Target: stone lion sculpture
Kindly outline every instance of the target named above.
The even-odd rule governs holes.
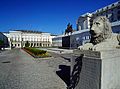
[[[90,29],[91,39],[90,38],[90,43],[87,43],[82,46],[77,47],[81,50],[93,50],[97,51],[104,50],[109,50],[115,48],[116,48],[116,45],[117,47],[120,41],[120,35],[113,33],[112,30],[111,25],[108,19],[104,16],[101,16],[97,17],[97,18],[93,20],[93,23]]]

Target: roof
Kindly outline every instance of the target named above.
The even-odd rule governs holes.
[[[19,31],[29,33],[44,33],[40,31],[28,30],[12,30],[15,31]]]
[[[97,11],[92,12],[92,14],[94,14],[106,11],[107,10],[120,6],[120,0],[118,0],[118,1],[106,6],[96,10]]]
[[[50,35],[52,36],[56,36],[58,35],[52,34]]]

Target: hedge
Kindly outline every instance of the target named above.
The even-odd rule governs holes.
[[[4,41],[2,40],[0,40],[0,46],[4,44]]]
[[[23,48],[31,52],[35,55],[41,55],[46,54],[46,51],[33,48],[32,48],[27,47]]]

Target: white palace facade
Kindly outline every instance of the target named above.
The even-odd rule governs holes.
[[[46,33],[37,31],[23,30],[12,30],[14,31],[10,31],[7,33],[2,33],[7,36],[9,41],[10,47],[19,48],[25,47],[26,42],[30,43],[29,44],[29,47],[50,47],[52,44],[52,37],[50,33]]]

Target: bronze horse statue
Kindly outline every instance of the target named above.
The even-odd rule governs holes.
[[[65,35],[71,33],[71,35],[73,31],[72,27],[73,26],[69,24],[71,23],[68,23],[67,28],[65,31]]]

